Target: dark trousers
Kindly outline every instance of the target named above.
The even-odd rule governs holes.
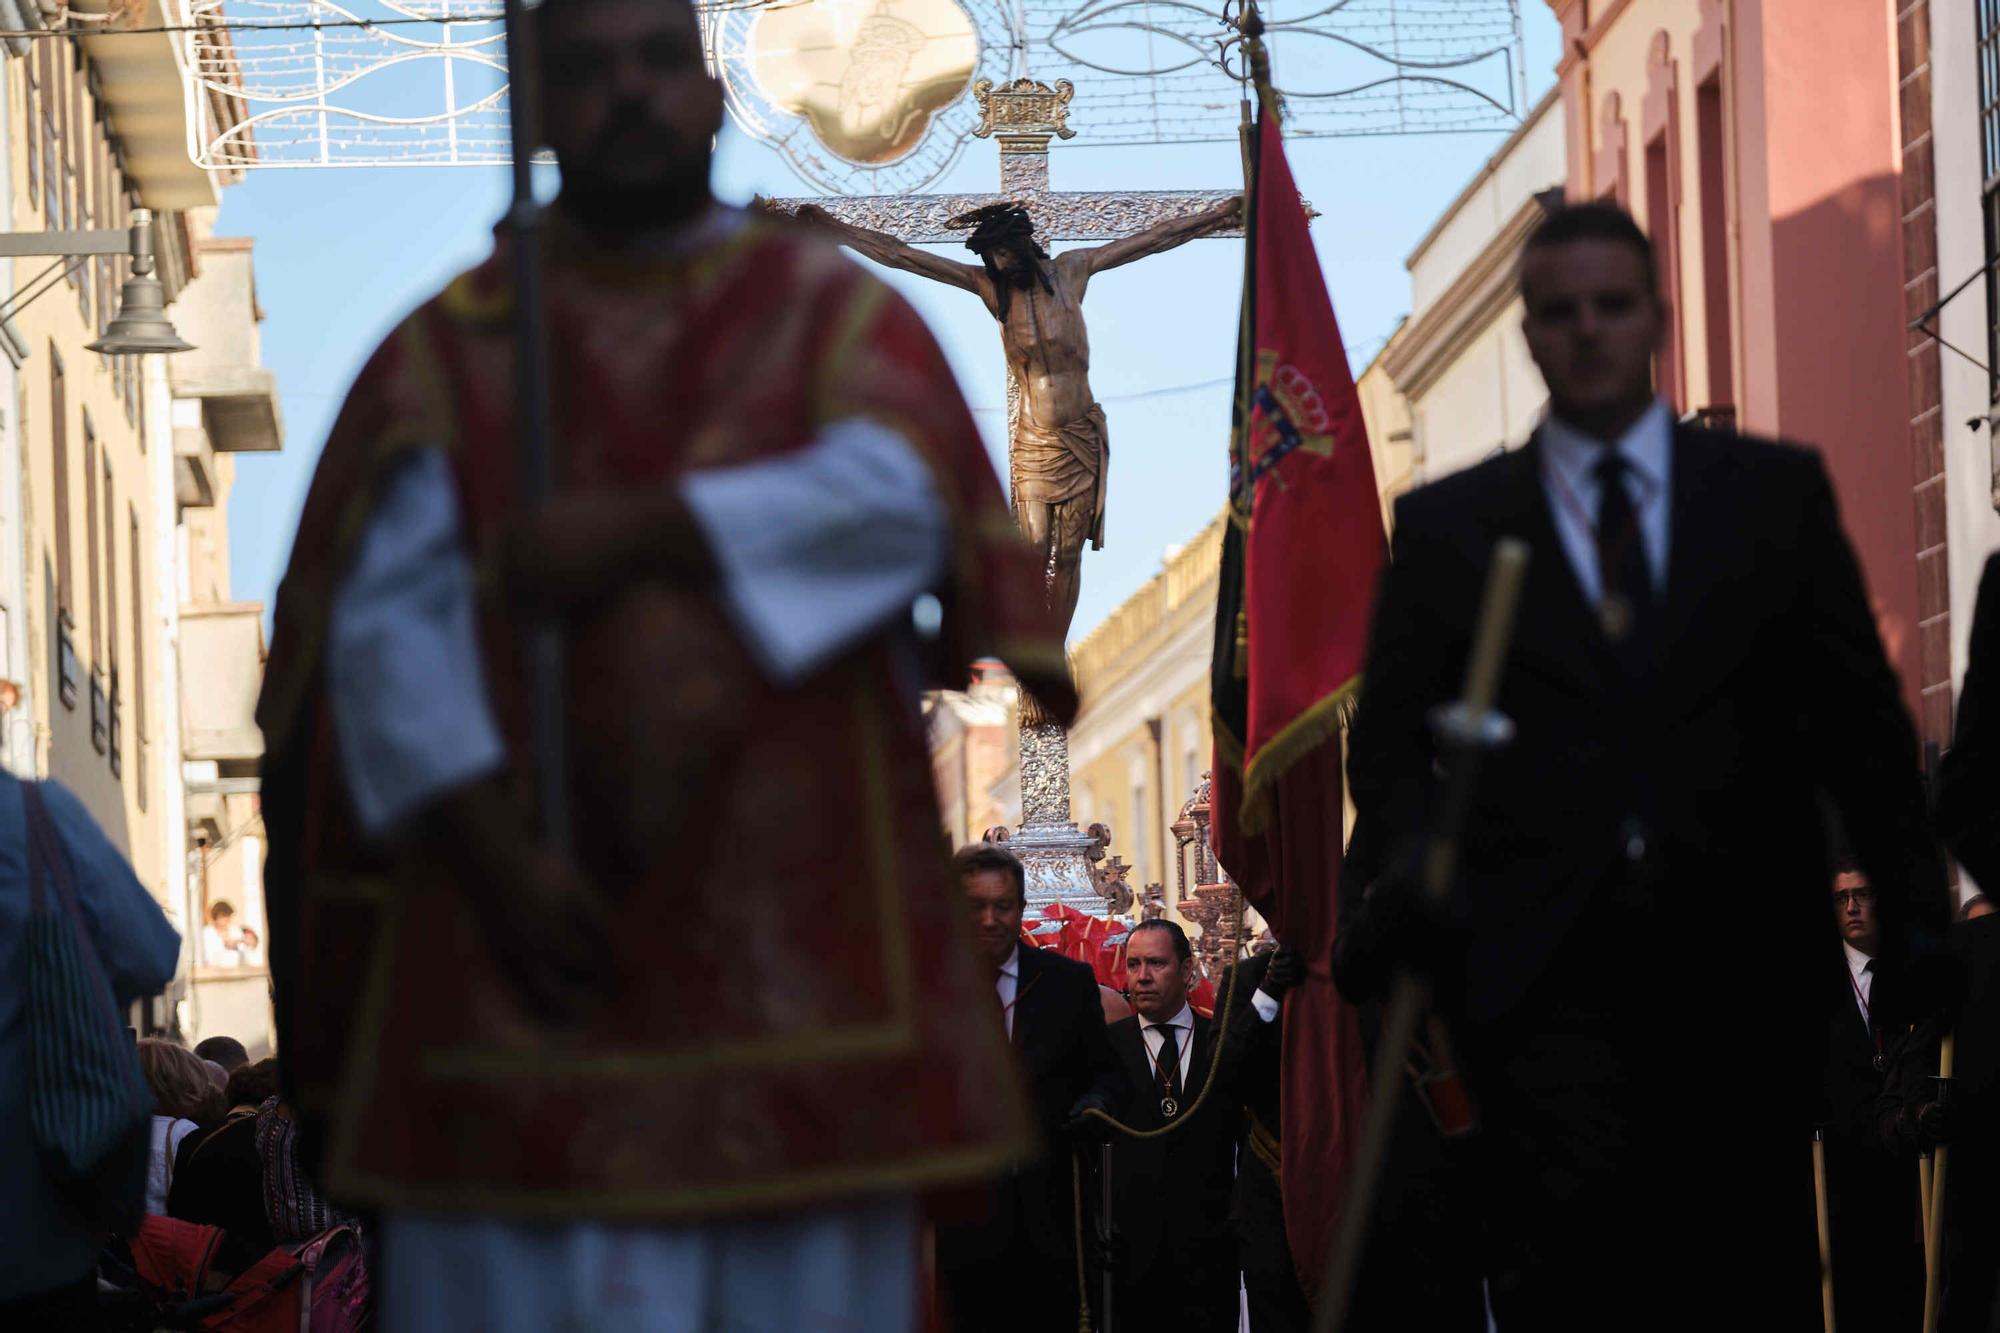
[[[1156,1265],[1119,1283],[1113,1312],[1115,1333],[1236,1333],[1240,1317],[1238,1273],[1233,1265],[1234,1249],[1226,1237],[1218,1237],[1215,1244],[1221,1252],[1221,1263],[1202,1265]]]
[[[1401,1093],[1390,1148],[1378,1187],[1368,1237],[1350,1305],[1348,1327],[1355,1333],[1487,1333],[1482,1240],[1475,1203],[1475,1177],[1468,1154],[1476,1145],[1447,1144],[1412,1090],[1406,1086]]]
[[[1269,1165],[1250,1148],[1240,1150],[1233,1215],[1251,1333],[1305,1333],[1310,1324],[1310,1312],[1298,1279],[1286,1235],[1280,1186]]]
[[[82,1279],[26,1296],[0,1302],[0,1330],[61,1330],[65,1333],[87,1333],[100,1327],[94,1274],[86,1274]]]
[[[1758,1040],[1719,1040],[1692,1005],[1682,961],[1657,944],[1663,936],[1622,884],[1598,901],[1618,910],[1592,914],[1515,1015],[1477,1034],[1474,1091],[1483,1118],[1476,1189],[1494,1318],[1502,1333],[1618,1328],[1626,1333],[1725,1327],[1780,1333],[1820,1329],[1810,1114],[1801,1089],[1817,1085],[1805,1052]]]
[[[1022,1215],[1013,1181],[995,1187],[983,1202],[989,1211],[974,1222],[941,1223],[937,1235],[937,1265],[945,1310],[952,1333],[1076,1333],[1079,1307],[1073,1220],[1035,1212],[1032,1226]]]

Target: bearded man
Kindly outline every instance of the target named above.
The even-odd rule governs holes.
[[[976,966],[938,827],[915,691],[987,652],[1004,658],[1052,713],[1076,707],[1033,555],[1014,531],[973,423],[927,330],[883,285],[796,227],[717,206],[708,190],[709,149],[723,110],[685,0],[551,0],[539,10],[549,138],[564,170],[546,261],[558,480],[552,498],[528,513],[516,501],[509,246],[423,305],[391,334],[357,380],[321,459],[280,596],[263,700],[270,925],[289,1093],[331,1193],[379,1214],[385,1320],[393,1329],[907,1329],[916,1306],[917,1189],[985,1178],[1032,1147],[1000,1029],[959,1020],[992,993]],[[575,853],[537,836],[530,702],[566,710]],[[559,623],[571,665],[566,698],[525,698],[522,630],[542,618]],[[943,606],[937,637],[919,643],[909,609],[927,591]]]

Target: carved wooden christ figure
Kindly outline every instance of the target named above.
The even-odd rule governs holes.
[[[796,215],[875,261],[976,293],[999,323],[1004,352],[1018,388],[1019,410],[1011,431],[1010,474],[1017,521],[1053,570],[1049,598],[1067,631],[1080,591],[1080,557],[1086,540],[1102,549],[1108,444],[1104,413],[1089,385],[1089,347],[1082,305],[1091,276],[1238,223],[1241,199],[1232,198],[1208,209],[1170,220],[1107,244],[1049,256],[1035,239],[1033,219],[1022,203],[999,203],[967,213],[950,224],[972,228],[965,246],[980,256],[980,265],[963,264],[929,253],[888,234],[842,222],[814,204],[800,207]]]

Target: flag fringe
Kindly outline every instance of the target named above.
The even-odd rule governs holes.
[[[1283,730],[1262,745],[1243,769],[1243,793],[1238,827],[1246,834],[1261,833],[1268,825],[1272,811],[1271,794],[1283,773],[1317,747],[1331,740],[1350,723],[1362,680],[1358,674],[1293,719]]]

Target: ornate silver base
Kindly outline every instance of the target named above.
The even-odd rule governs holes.
[[[1020,765],[1023,823],[1006,844],[1022,861],[1026,875],[1026,904],[1031,916],[1050,903],[1059,902],[1088,915],[1109,916],[1111,906],[1095,885],[1093,852],[1098,850],[1097,840],[1077,828],[1071,817],[1069,771],[1066,733],[1058,723],[1020,728]]]

